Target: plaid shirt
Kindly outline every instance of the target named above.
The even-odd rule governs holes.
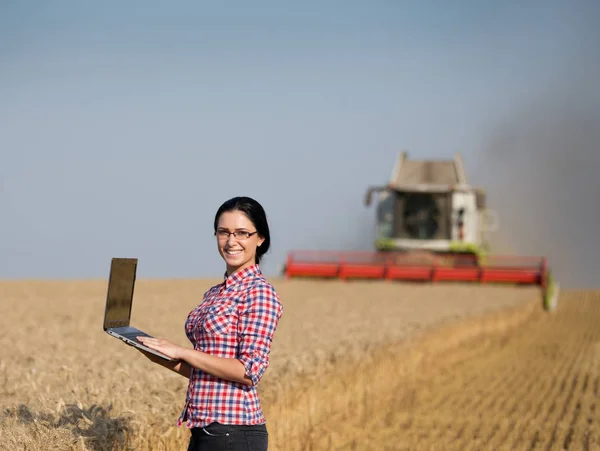
[[[239,359],[245,367],[247,375],[254,384],[250,386],[218,378],[192,367],[186,398],[185,406],[177,423],[180,427],[185,420],[187,427],[202,427],[213,422],[227,424],[248,425],[266,423],[259,400],[256,387],[268,366],[270,349],[273,336],[282,314],[283,308],[276,291],[263,276],[257,264],[224,278],[224,282],[210,288],[204,295],[203,301],[189,314],[185,326],[186,335],[196,350],[222,357]]]

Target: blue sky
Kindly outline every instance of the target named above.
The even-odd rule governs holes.
[[[485,151],[491,135],[527,99],[545,98],[574,73],[585,75],[598,68],[593,42],[598,35],[598,7],[592,2],[531,1],[527,2],[393,2],[191,2],[127,1],[86,2],[62,0],[53,2],[3,1],[0,7],[0,202],[2,214],[0,244],[0,278],[62,278],[105,277],[112,256],[139,256],[141,277],[218,277],[224,272],[211,229],[214,212],[223,201],[234,195],[252,195],[264,205],[272,225],[273,246],[262,267],[267,274],[277,274],[289,249],[370,249],[375,211],[361,205],[367,185],[386,183],[398,150],[407,148],[413,158],[450,158],[455,151],[462,151],[470,178],[482,186],[494,179]],[[519,248],[525,253],[552,254],[542,243],[533,248]],[[490,195],[502,198],[503,187],[494,185]]]

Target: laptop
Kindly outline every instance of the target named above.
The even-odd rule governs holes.
[[[103,328],[110,335],[123,341],[127,344],[146,351],[169,361],[176,360],[146,346],[136,339],[137,336],[153,337],[134,327],[130,327],[130,321],[137,266],[138,261],[137,258],[113,258],[111,263],[106,302]]]

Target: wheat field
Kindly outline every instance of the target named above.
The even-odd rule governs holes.
[[[449,284],[427,285],[397,283],[288,280],[271,280],[280,295],[285,310],[272,348],[271,365],[259,386],[273,450],[528,449],[599,449],[599,415],[597,407],[600,353],[600,293],[562,293],[556,312],[543,312],[538,288]],[[185,450],[190,432],[174,425],[185,401],[186,379],[149,362],[143,355],[106,334],[101,327],[106,291],[106,281],[0,281],[2,327],[0,342],[0,450]],[[137,280],[132,325],[188,346],[182,327],[188,312],[201,300],[202,292],[219,280]]]

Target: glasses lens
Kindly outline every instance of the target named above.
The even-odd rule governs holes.
[[[230,235],[231,234],[237,239],[242,240],[248,239],[250,237],[251,233],[247,231],[238,231],[231,233],[230,232],[225,230],[218,230],[216,235],[220,239],[228,239]]]

